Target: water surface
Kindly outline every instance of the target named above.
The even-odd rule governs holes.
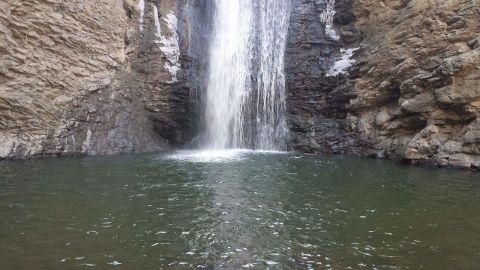
[[[171,155],[158,154],[54,159],[0,162],[0,269],[214,269],[249,267],[259,269],[475,269],[480,265],[480,175],[471,172],[404,166],[389,162],[336,156],[332,157],[296,154],[239,151],[219,153],[196,153],[182,152]]]

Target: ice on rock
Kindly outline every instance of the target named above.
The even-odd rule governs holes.
[[[144,20],[145,8],[145,4],[144,0],[140,0],[138,4],[138,7],[140,11],[140,31],[143,32],[144,28]]]
[[[341,54],[340,58],[334,63],[327,74],[327,76],[331,77],[332,76],[336,76],[342,74],[346,74],[349,67],[350,68],[355,62],[355,61],[352,57],[354,53],[359,48],[353,48],[349,49],[342,49],[340,50]]]
[[[335,0],[328,0],[327,6],[325,10],[321,13],[320,17],[322,22],[325,23],[325,31],[327,35],[331,38],[335,40],[339,40],[340,37],[338,35],[333,27],[333,20],[336,13],[335,8]]]
[[[154,10],[155,14],[155,23],[157,40],[155,42],[159,44],[161,50],[167,59],[164,67],[170,74],[172,78],[170,82],[171,83],[177,82],[177,74],[181,67],[179,62],[180,56],[180,49],[178,40],[177,25],[178,21],[176,16],[173,14],[168,14],[164,20],[168,29],[171,32],[169,36],[162,35],[160,26],[160,22],[158,18],[158,12],[155,6]]]

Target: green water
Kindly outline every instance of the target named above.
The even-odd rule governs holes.
[[[403,166],[390,162],[337,156],[333,157],[278,153],[237,153],[227,158],[211,159],[202,155],[191,157],[187,154],[171,156],[158,154],[84,158],[69,158],[0,162],[0,269],[236,269],[245,267],[268,269],[480,269],[480,175],[472,172]]]

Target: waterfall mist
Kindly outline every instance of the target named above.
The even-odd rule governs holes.
[[[214,29],[210,52],[209,73],[206,97],[205,134],[205,147],[211,149],[246,148],[268,150],[284,150],[286,146],[287,129],[285,116],[286,112],[284,63],[284,59],[290,12],[290,0],[215,0],[215,9]]]

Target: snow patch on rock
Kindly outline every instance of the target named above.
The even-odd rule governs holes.
[[[325,31],[327,35],[331,38],[335,40],[339,40],[339,35],[338,35],[333,27],[333,20],[336,13],[335,8],[335,0],[328,0],[327,7],[321,14],[320,17],[322,22],[325,23]]]
[[[86,154],[89,149],[91,145],[92,141],[92,133],[90,129],[91,128],[88,128],[87,135],[85,140],[82,145],[82,152]]]
[[[159,19],[159,15],[157,7],[154,5],[153,4],[154,20],[155,30],[156,30],[155,34],[156,38],[161,38],[161,27]]]
[[[171,74],[172,78],[171,83],[177,82],[177,73],[180,69],[180,65],[179,61],[180,55],[180,49],[178,39],[179,39],[177,31],[177,25],[178,21],[176,16],[173,14],[168,14],[164,20],[167,26],[171,33],[170,37],[160,36],[159,42],[161,51],[166,55],[167,61],[163,67]]]
[[[5,158],[9,156],[14,150],[18,144],[17,140],[12,137],[9,136],[3,137],[4,136],[0,137],[0,158]]]
[[[140,11],[140,31],[143,32],[144,28],[144,22],[145,8],[145,4],[144,0],[140,0],[138,4],[138,7]]]
[[[328,77],[335,76],[342,74],[347,74],[347,70],[355,63],[355,61],[352,57],[355,51],[359,49],[360,48],[353,48],[349,49],[341,49],[340,51],[342,55],[340,57],[332,66],[327,74]]]

